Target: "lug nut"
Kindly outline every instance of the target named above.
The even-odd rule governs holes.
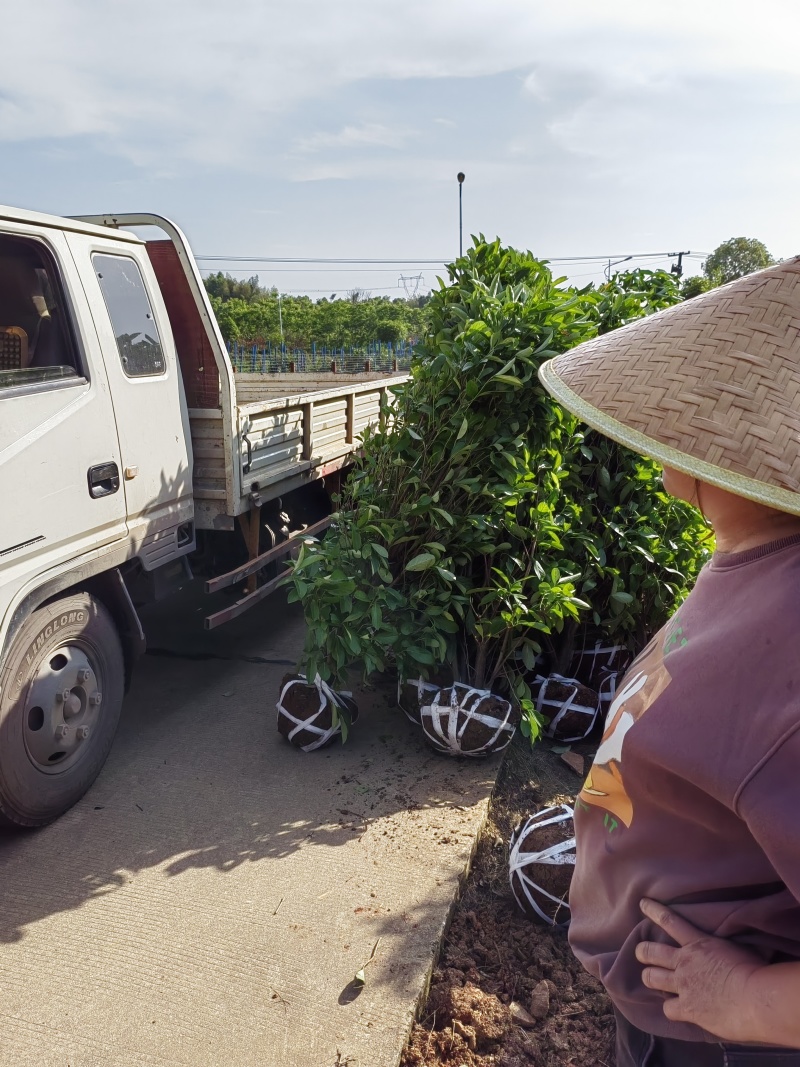
[[[78,739],[85,739],[89,737],[90,729],[88,726],[82,726],[77,729],[76,734]]]
[[[87,668],[81,668],[78,673],[78,680],[83,683],[89,681],[91,677],[91,671]]]
[[[57,727],[56,726],[55,735],[58,738],[64,738],[68,735],[69,731],[69,727],[66,725],[61,725]]]
[[[71,689],[65,689],[56,694],[56,698],[57,702],[63,703],[67,702],[71,694]]]
[[[90,698],[90,703],[95,706],[99,706],[102,701],[102,694],[99,692],[95,692]]]

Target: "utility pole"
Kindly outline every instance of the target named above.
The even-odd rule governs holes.
[[[611,277],[611,268],[621,263],[626,262],[632,259],[633,255],[629,255],[613,261],[609,258],[607,266],[603,271],[607,281],[610,281]]]
[[[691,254],[691,251],[683,251],[676,253],[670,253],[669,257],[677,257],[677,264],[671,264],[670,273],[674,274],[679,279],[681,278],[683,273],[682,260],[683,256]]]
[[[459,186],[459,257],[463,256],[463,225],[462,202],[462,192],[465,175],[462,171],[457,174],[457,179]]]

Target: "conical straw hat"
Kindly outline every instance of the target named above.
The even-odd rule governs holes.
[[[550,393],[582,421],[632,449],[701,480],[784,511],[800,514],[800,261],[799,257],[736,281],[580,345],[540,366],[539,377]]]

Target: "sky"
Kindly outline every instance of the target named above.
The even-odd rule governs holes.
[[[197,0],[0,0],[0,203],[60,214],[151,212],[171,217],[186,233],[203,270],[221,270],[317,298],[358,288],[392,297],[430,290],[459,247],[458,171],[463,171],[463,240],[479,232],[551,260],[555,271],[581,283],[602,278],[603,263],[577,259],[651,254],[626,266],[670,266],[669,252],[687,251],[685,272],[698,274],[704,255],[734,235],[759,238],[778,259],[800,253],[800,215],[795,206],[800,175],[800,4],[795,0],[671,0],[667,5],[620,0],[346,0],[239,0],[233,5]]]

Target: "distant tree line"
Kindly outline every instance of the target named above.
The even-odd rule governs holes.
[[[682,295],[687,299],[708,291],[716,287],[777,263],[762,241],[750,238],[739,237],[730,239],[720,244],[708,257],[702,266],[702,274],[688,277],[683,282],[681,289]]]
[[[220,272],[205,278],[205,284],[224,339],[245,344],[280,344],[282,339],[290,348],[309,348],[314,343],[331,347],[361,346],[373,342],[414,342],[424,335],[428,326],[427,296],[411,299],[376,297],[361,289],[350,290],[343,298],[324,298],[314,301],[309,296],[279,295],[277,288],[261,288],[257,275],[242,281]]]
[[[374,296],[361,289],[352,289],[344,295],[314,300],[310,297],[280,294],[277,288],[262,287],[257,276],[244,280],[219,272],[206,277],[205,284],[224,339],[242,344],[277,345],[284,341],[288,348],[310,349],[313,344],[336,348],[366,345],[373,342],[414,343],[427,335],[430,321],[429,295],[409,299]],[[702,264],[702,274],[684,278],[679,291],[675,275],[661,271],[630,271],[616,274],[610,282],[597,286],[598,293],[615,294],[609,305],[609,324],[599,328],[612,328],[621,324],[614,319],[614,302],[628,314],[628,306],[635,293],[645,313],[654,304],[690,298],[777,262],[762,242],[753,238],[738,237],[722,242]],[[590,284],[585,291],[596,289]]]

